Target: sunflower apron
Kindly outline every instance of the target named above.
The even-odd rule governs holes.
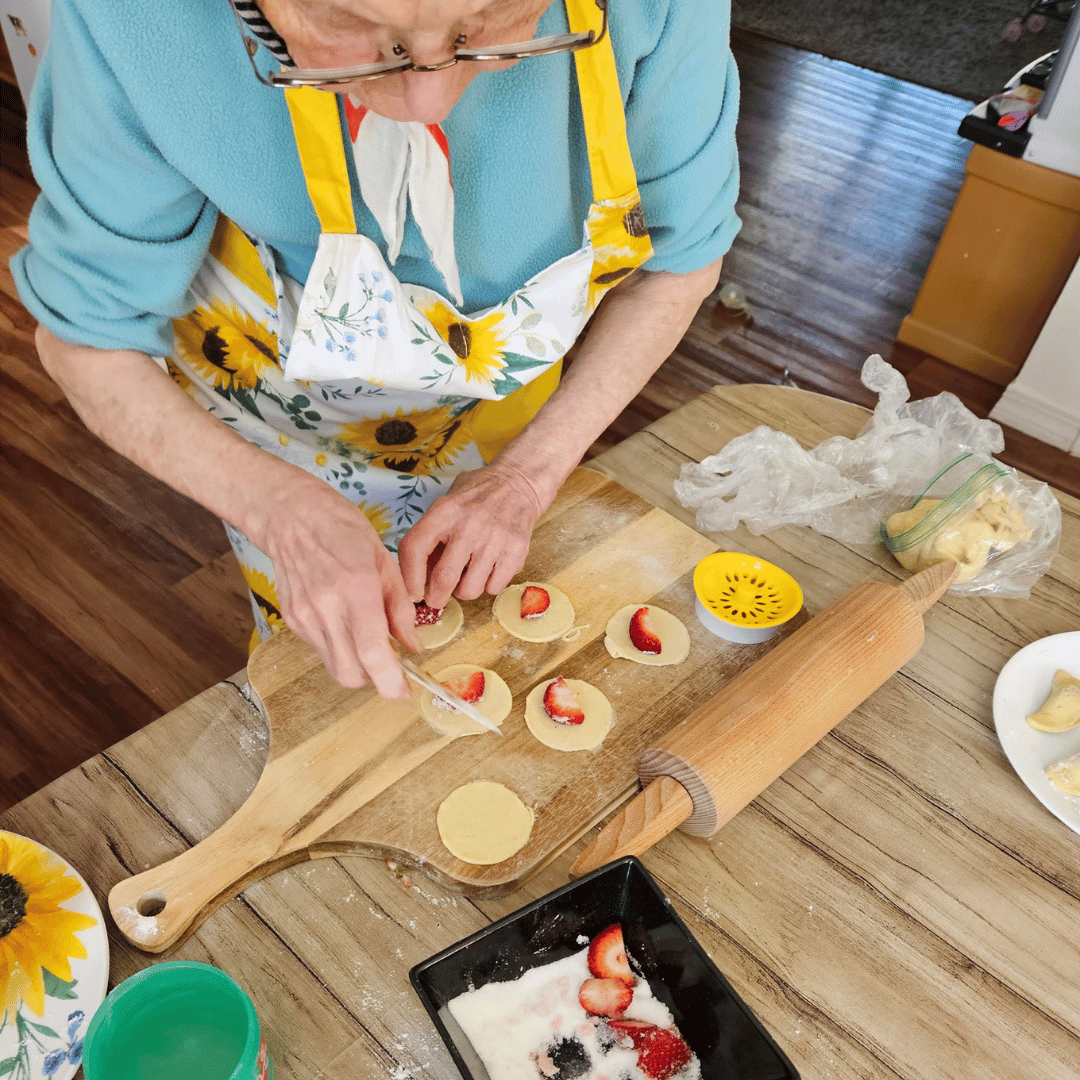
[[[398,281],[376,243],[356,232],[346,153],[357,134],[356,114],[333,94],[308,88],[286,90],[301,165],[323,231],[306,287],[278,273],[271,251],[221,215],[210,250],[191,287],[198,306],[175,324],[175,348],[167,363],[170,374],[198,403],[256,445],[326,480],[364,513],[391,552],[428,506],[449,488],[457,473],[482,467],[524,428],[558,385],[564,355],[605,293],[652,255],[627,140],[611,37],[574,54],[593,188],[581,249],[540,272],[499,305],[469,314],[435,291]],[[282,624],[271,561],[236,528],[225,525],[250,591],[258,636],[262,640]],[[599,31],[601,12],[593,0],[566,0],[571,32]],[[439,268],[456,296],[456,277]]]

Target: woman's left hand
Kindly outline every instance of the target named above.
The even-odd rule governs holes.
[[[404,537],[399,547],[399,565],[407,589],[414,602],[424,599],[429,606],[442,609],[453,595],[470,600],[486,592],[495,595],[506,587],[525,562],[533,527],[556,493],[542,493],[537,484],[515,465],[497,462],[480,469],[459,474],[448,493],[436,500]]]

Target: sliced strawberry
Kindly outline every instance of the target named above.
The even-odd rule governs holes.
[[[629,637],[634,646],[641,652],[653,655],[659,655],[662,650],[662,644],[652,624],[648,607],[641,607],[636,610],[631,618],[629,626]]]
[[[557,723],[569,725],[578,725],[584,722],[585,716],[576,695],[560,675],[550,683],[544,693],[543,706],[548,716]]]
[[[654,1080],[668,1080],[690,1061],[692,1053],[689,1047],[677,1032],[663,1028],[656,1028],[642,1034],[642,1044],[638,1049],[638,1065],[642,1072]]]
[[[520,615],[522,619],[532,619],[541,615],[550,607],[550,596],[546,589],[534,585],[528,585],[524,590],[521,597]]]
[[[415,615],[414,626],[427,626],[436,624],[441,619],[442,613],[442,609],[435,609],[428,606],[424,601],[415,603]]]
[[[632,986],[636,980],[627,959],[621,925],[616,923],[609,926],[596,935],[590,942],[587,959],[590,972],[597,978],[612,978],[619,979]]]
[[[644,1021],[631,1019],[613,1019],[608,1022],[608,1027],[622,1039],[628,1039],[634,1049],[639,1049],[644,1045],[646,1033],[656,1029],[656,1025]]]
[[[463,701],[467,703],[474,703],[482,697],[485,687],[485,675],[482,669],[471,673],[464,674],[441,683],[444,687]]]
[[[600,979],[593,978],[583,981],[579,991],[579,1001],[583,1008],[590,1014],[608,1017],[618,1017],[631,1004],[634,990],[621,980],[604,978]]]

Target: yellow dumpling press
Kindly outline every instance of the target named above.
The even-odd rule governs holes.
[[[714,634],[736,643],[756,643],[769,639],[803,607],[803,596],[800,586],[788,573],[773,564],[751,555],[733,552],[716,552],[696,564],[693,581],[696,597],[696,612],[701,623]]]

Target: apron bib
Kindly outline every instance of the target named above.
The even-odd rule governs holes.
[[[398,281],[376,244],[356,231],[346,153],[349,135],[335,95],[309,88],[285,90],[305,180],[323,231],[306,287],[279,274],[269,249],[222,215],[207,256],[191,286],[198,306],[175,324],[175,348],[167,363],[171,375],[199,404],[255,444],[323,479],[363,511],[391,552],[428,506],[449,488],[457,473],[482,467],[524,428],[558,385],[563,359],[605,293],[652,255],[626,137],[625,122],[610,36],[574,54],[593,188],[581,249],[542,270],[499,305],[468,314],[436,291]],[[271,561],[236,528],[225,526],[251,593],[258,639],[282,625]],[[566,0],[571,32],[598,31],[601,14],[593,0]]]

